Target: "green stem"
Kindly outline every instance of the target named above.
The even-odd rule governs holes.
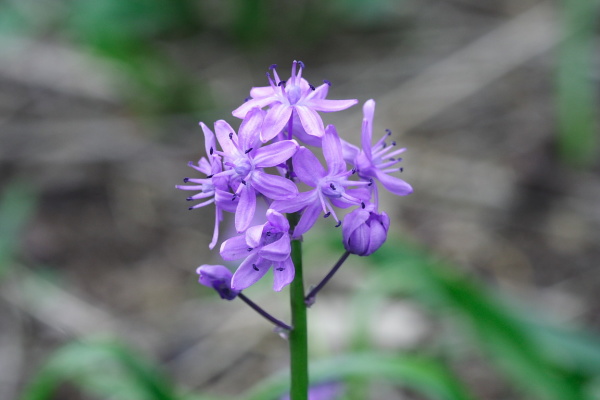
[[[295,277],[290,286],[290,296],[292,323],[293,328],[289,335],[290,355],[291,382],[290,395],[290,400],[307,400],[309,383],[308,372],[307,308],[304,299],[304,289],[302,263],[302,249],[300,240],[292,240],[291,256],[295,269]],[[293,230],[299,219],[299,215],[295,213],[287,215],[288,219]]]

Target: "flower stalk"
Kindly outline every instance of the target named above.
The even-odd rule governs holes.
[[[290,331],[292,330],[292,327],[288,325],[274,317],[259,306],[242,293],[241,292],[236,296],[243,301],[260,315],[275,325],[285,330]]]
[[[350,251],[346,251],[319,284],[311,290],[305,298],[305,304],[309,307],[313,305],[316,299],[317,294],[328,282],[342,265],[351,253]]]

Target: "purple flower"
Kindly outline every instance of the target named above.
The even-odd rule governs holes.
[[[184,178],[184,183],[194,183],[194,185],[176,185],[176,188],[181,190],[198,191],[198,193],[187,198],[188,201],[208,199],[189,208],[190,210],[199,208],[214,203],[218,197],[217,192],[227,189],[227,182],[223,179],[213,178],[213,175],[220,173],[222,169],[221,161],[219,156],[215,154],[216,145],[214,133],[201,121],[200,125],[203,131],[205,139],[205,147],[208,158],[202,157],[195,166],[192,161],[187,164],[198,171],[207,175],[207,177],[202,179]],[[215,212],[215,226],[212,240],[209,246],[210,249],[214,248],[218,240],[219,228],[219,223],[222,219],[222,211],[217,202]]]
[[[357,99],[341,100],[331,100],[325,99],[330,85],[328,81],[316,88],[302,78],[302,71],[305,65],[300,61],[294,61],[292,65],[291,77],[286,81],[282,81],[277,74],[275,64],[269,68],[273,71],[274,81],[268,72],[267,75],[270,86],[264,87],[254,87],[250,92],[251,99],[233,111],[233,115],[239,118],[244,118],[249,111],[255,107],[261,108],[270,106],[266,116],[261,136],[262,142],[267,142],[276,136],[283,130],[294,115],[298,117],[305,132],[309,135],[320,137],[324,136],[324,124],[317,111],[326,112],[332,112],[344,110],[357,103]]]
[[[379,181],[386,189],[395,194],[401,196],[410,194],[413,190],[411,186],[403,180],[387,174],[394,172],[402,171],[402,168],[392,167],[403,159],[395,157],[404,152],[406,148],[395,149],[396,144],[395,140],[388,144],[385,141],[391,133],[388,129],[387,133],[374,145],[371,144],[372,138],[372,131],[375,106],[375,101],[371,99],[366,102],[363,107],[362,140],[362,149],[360,150],[356,147],[347,143],[343,144],[344,154],[345,158],[353,163],[359,177],[366,180],[375,179]]]
[[[233,199],[239,198],[235,216],[235,225],[238,232],[242,232],[247,229],[255,213],[257,193],[261,193],[268,198],[276,200],[282,200],[292,198],[298,194],[298,190],[295,184],[289,180],[282,177],[265,173],[262,169],[268,167],[272,167],[286,162],[298,149],[298,143],[294,140],[285,140],[261,147],[259,135],[265,112],[257,108],[252,108],[242,122],[239,131],[239,138],[231,126],[222,119],[215,123],[216,136],[223,151],[215,152],[224,158],[225,170],[214,175],[213,179],[227,177],[230,185],[234,191]]]
[[[222,299],[232,300],[237,297],[240,291],[232,289],[231,284],[232,274],[224,265],[206,265],[206,264],[197,268],[196,272],[199,274],[199,283],[205,286],[213,288],[218,292]]]
[[[358,208],[345,216],[342,225],[343,242],[345,249],[351,253],[361,256],[368,256],[377,250],[385,242],[390,223],[390,219],[385,212],[377,213],[373,204],[369,204],[364,209]]]
[[[244,234],[228,239],[221,246],[220,253],[224,260],[236,260],[246,257],[232,277],[232,287],[238,290],[242,290],[257,282],[273,266],[274,279],[273,290],[279,291],[293,280],[295,271],[290,255],[291,250],[288,221],[284,216],[275,210],[269,209],[266,214],[267,223],[250,227]]]
[[[333,400],[338,399],[340,395],[344,392],[342,384],[339,382],[326,382],[309,386],[308,400]],[[289,393],[280,398],[280,400],[290,400]]]
[[[362,189],[346,189],[350,186],[369,186],[371,182],[357,181],[352,181],[347,178],[353,174],[355,170],[346,170],[346,164],[343,157],[340,139],[333,125],[328,125],[322,141],[322,149],[328,170],[326,171],[314,154],[304,147],[300,148],[292,159],[294,172],[303,183],[314,188],[310,191],[301,193],[296,197],[290,200],[273,202],[271,207],[281,212],[293,212],[304,210],[300,219],[294,231],[293,236],[298,237],[307,231],[313,226],[321,212],[325,212],[325,217],[332,215],[337,222],[339,227],[340,222],[332,205],[343,208],[358,204],[364,205],[364,201],[368,201],[370,195],[368,190]]]

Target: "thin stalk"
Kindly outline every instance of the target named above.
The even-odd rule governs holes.
[[[243,294],[240,292],[237,297],[239,298],[263,317],[272,323],[281,328],[289,331],[292,330],[292,327],[288,325],[274,317],[259,306]]]
[[[303,277],[301,240],[292,240],[291,245],[291,255],[295,270],[295,275],[294,279],[290,285],[290,299],[292,322],[293,328],[289,335],[290,355],[291,382],[290,395],[290,400],[307,400],[309,383],[308,372],[308,345],[307,322],[307,309],[304,299],[304,288]],[[298,212],[287,215],[289,221],[292,228],[296,226],[299,218]]]
[[[313,288],[305,298],[305,303],[309,308],[315,302],[316,296],[318,292],[322,289],[333,276],[345,261],[350,254],[350,252],[346,251],[332,268],[329,272],[317,286]]]

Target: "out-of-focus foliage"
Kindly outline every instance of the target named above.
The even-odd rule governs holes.
[[[598,103],[596,86],[592,82],[594,72],[593,65],[593,52],[600,2],[596,0],[585,1],[573,0],[563,0],[562,5],[562,29],[563,39],[558,52],[557,75],[557,100],[560,155],[565,162],[578,167],[590,166],[598,154],[598,122],[597,117]]]

